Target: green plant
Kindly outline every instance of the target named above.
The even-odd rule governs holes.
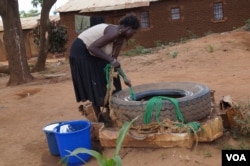
[[[246,22],[246,30],[250,31],[250,20],[249,18]]]
[[[249,145],[243,141],[241,141],[239,147],[240,145],[240,149],[244,150],[248,150],[249,149]]]
[[[212,156],[211,152],[207,151],[204,152],[204,157],[212,157]]]
[[[234,146],[227,143],[228,144],[222,144],[222,149],[227,150],[235,150],[237,148],[235,147]]]
[[[147,49],[140,45],[135,46],[134,48],[127,51],[121,53],[121,55],[128,56],[132,56],[140,54],[146,54],[151,52],[150,49]]]
[[[136,40],[132,38],[128,40],[127,43],[128,46],[131,46],[135,45],[136,41]]]
[[[66,45],[68,39],[67,34],[67,28],[65,26],[61,26],[58,22],[52,23],[52,21],[50,25],[51,31],[51,35],[49,39],[49,46],[50,44],[49,51],[50,53],[54,53],[59,52],[57,53],[62,53],[66,51],[65,45]]]
[[[71,156],[74,156],[78,158],[83,161],[78,155],[79,153],[83,153],[88,154],[94,157],[97,161],[100,166],[122,166],[122,160],[119,154],[119,152],[122,146],[122,144],[130,127],[133,123],[135,121],[139,118],[137,117],[130,122],[125,122],[119,132],[118,139],[117,137],[116,143],[116,147],[115,152],[112,158],[108,158],[102,154],[101,154],[98,152],[97,151],[84,148],[78,148],[73,151],[72,152],[67,150],[68,153],[70,154],[61,159],[61,162],[66,161],[67,161],[67,158]],[[66,164],[68,163],[64,163],[64,165]]]
[[[198,35],[193,32],[189,30],[187,31],[189,39],[193,39],[198,38]]]
[[[237,105],[233,108],[237,111],[241,112],[242,116],[235,116],[234,118],[234,122],[235,120],[236,126],[232,129],[234,129],[235,133],[236,134],[245,136],[250,137],[250,101],[247,101],[249,102],[243,105]]]
[[[182,38],[181,37],[179,42],[181,43],[185,43],[188,39],[185,37]]]
[[[67,32],[67,28],[64,26],[60,25],[60,22],[58,21],[54,22],[49,22],[49,35],[48,45],[48,51],[51,53],[61,53],[65,52],[66,49],[65,46],[68,40]],[[37,46],[39,50],[40,44],[40,25],[37,26],[37,27],[32,30],[32,34],[34,38],[34,42]]]
[[[208,50],[210,53],[214,52],[214,49],[212,45],[210,45],[208,46]]]
[[[161,159],[163,160],[167,159],[167,153],[166,155],[165,153],[161,155]]]
[[[158,40],[154,42],[155,46],[158,47],[162,46],[163,45],[161,40]]]
[[[174,58],[176,58],[178,54],[178,51],[175,51],[171,53],[166,53],[169,57]]]
[[[208,32],[204,33],[204,36],[207,36],[213,33],[210,29]]]

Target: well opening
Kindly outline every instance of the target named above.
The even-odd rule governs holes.
[[[138,101],[146,101],[152,98],[152,97],[159,96],[167,97],[172,98],[178,99],[179,98],[185,97],[186,95],[185,91],[181,90],[172,90],[174,89],[168,90],[164,89],[162,90],[153,90],[141,92],[135,94],[135,100]]]

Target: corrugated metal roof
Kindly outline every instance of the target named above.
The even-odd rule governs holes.
[[[40,16],[35,16],[37,17],[32,17],[20,18],[22,27],[23,30],[28,29],[32,29],[36,27],[39,19],[40,19]],[[50,16],[50,20],[53,21],[57,21],[61,18],[58,16]],[[3,28],[3,24],[1,19],[0,22],[0,31],[1,31],[5,30]]]
[[[150,2],[157,1],[159,0],[70,0],[62,6],[57,9],[56,11],[59,12],[69,12],[74,11],[85,12],[89,12],[106,11],[123,9],[130,8],[140,7],[145,6],[149,6]]]

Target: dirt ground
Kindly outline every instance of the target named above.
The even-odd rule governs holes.
[[[76,103],[69,69],[69,65],[67,61],[63,59],[53,59],[47,62],[48,71],[40,73],[34,73],[36,80],[31,83],[14,87],[5,87],[9,77],[5,76],[0,77],[0,150],[1,148],[0,163],[1,166],[25,165],[42,166],[53,166],[58,165],[59,157],[52,156],[49,152],[45,135],[42,130],[43,127],[51,123],[60,121],[81,119],[85,118],[78,111],[78,107],[81,103]],[[211,90],[215,90],[215,99],[217,106],[223,95],[230,95],[234,101],[240,104],[248,103],[250,88],[250,32],[242,30],[235,30],[235,31],[216,34],[212,34],[202,38],[190,40],[182,44],[178,44],[161,48],[155,53],[129,57],[120,57],[120,61],[125,72],[131,80],[133,85],[137,85],[156,82],[186,81],[201,83],[207,85]],[[221,165],[221,148],[240,148],[244,147],[250,149],[250,143],[239,138],[234,140],[227,130],[222,137],[212,142],[198,144],[197,150],[177,147],[169,148],[159,148],[155,149],[147,148],[126,148],[122,149],[121,154],[124,166],[133,165],[141,166],[154,165],[160,166],[167,165],[190,166],[201,165],[205,166],[216,165]],[[103,152],[106,156],[112,156],[114,148],[105,148]],[[96,160],[92,159],[85,165],[93,166],[97,165]],[[59,74],[59,77],[50,77],[54,74]],[[177,57],[173,58],[174,52],[177,52]]]

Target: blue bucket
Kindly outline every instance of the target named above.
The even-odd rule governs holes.
[[[72,166],[77,166],[81,165],[85,163],[89,160],[91,156],[89,154],[81,153],[77,154],[80,158],[80,159],[74,156],[67,156],[70,155],[68,151],[72,151],[71,152],[77,148],[82,148],[91,149],[91,125],[90,121],[83,120],[80,120],[76,121],[69,121],[62,124],[56,127],[56,131],[55,133],[60,154],[60,156],[64,163],[67,163],[67,165]]]
[[[46,126],[43,128],[43,132],[45,133],[47,140],[48,147],[51,154],[57,156],[59,156],[60,155],[58,147],[56,138],[55,133],[56,127],[63,123],[64,122],[57,122],[50,124]]]

